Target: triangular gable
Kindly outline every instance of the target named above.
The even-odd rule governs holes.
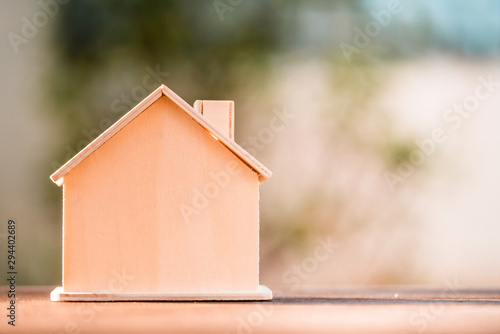
[[[200,114],[194,110],[191,106],[166,86],[162,84],[147,97],[128,112],[89,144],[50,176],[51,180],[60,186],[63,184],[63,177],[81,162],[109,139],[161,97],[166,96],[169,98],[183,110],[196,122],[202,127],[208,131],[223,145],[259,175],[259,181],[262,182],[271,177],[272,173],[261,163],[233,140],[230,139],[220,131],[213,124]]]

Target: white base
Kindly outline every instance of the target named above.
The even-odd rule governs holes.
[[[213,292],[115,292],[111,293],[99,292],[64,292],[63,287],[58,287],[51,292],[50,297],[50,301],[247,301],[272,300],[272,291],[265,286],[259,285],[258,291],[243,291]]]

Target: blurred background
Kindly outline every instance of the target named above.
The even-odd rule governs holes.
[[[492,0],[351,1],[251,1],[241,0],[179,1],[56,0],[22,1],[1,1],[0,128],[2,170],[0,176],[1,247],[6,249],[7,218],[15,218],[18,224],[18,279],[20,284],[61,284],[61,189],[51,182],[48,176],[163,82],[190,104],[197,99],[227,99],[236,101],[236,141],[273,171],[273,178],[261,185],[261,282],[272,286],[418,284],[476,286],[497,285],[500,279],[500,2]],[[6,256],[1,256],[0,265],[5,268]]]

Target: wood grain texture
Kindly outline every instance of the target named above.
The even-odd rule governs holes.
[[[49,301],[49,294],[55,287],[17,287],[17,323],[15,328],[8,326],[6,319],[0,322],[0,333],[155,333],[382,333],[386,334],[417,333],[500,333],[500,289],[456,289],[416,287],[312,287],[303,287],[293,290],[283,289],[271,302],[126,302],[105,303],[93,302],[55,303]],[[7,308],[7,287],[0,287],[0,309]],[[281,288],[274,286],[272,291],[279,292]],[[394,297],[395,292],[399,294],[399,298]]]
[[[215,291],[254,291],[258,290],[259,234],[259,186],[258,175],[188,115],[168,97],[162,96],[64,176],[64,211],[63,284],[66,292],[121,292],[160,291],[164,292]]]

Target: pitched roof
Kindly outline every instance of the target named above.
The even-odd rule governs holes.
[[[60,186],[63,184],[63,177],[87,157],[140,114],[156,101],[163,96],[167,96],[197,123],[217,138],[219,142],[223,145],[250,168],[259,174],[259,181],[262,182],[271,177],[272,172],[233,140],[229,138],[224,134],[214,125],[203,116],[197,112],[186,102],[163,84],[128,112],[89,144],[50,176],[51,180]]]

